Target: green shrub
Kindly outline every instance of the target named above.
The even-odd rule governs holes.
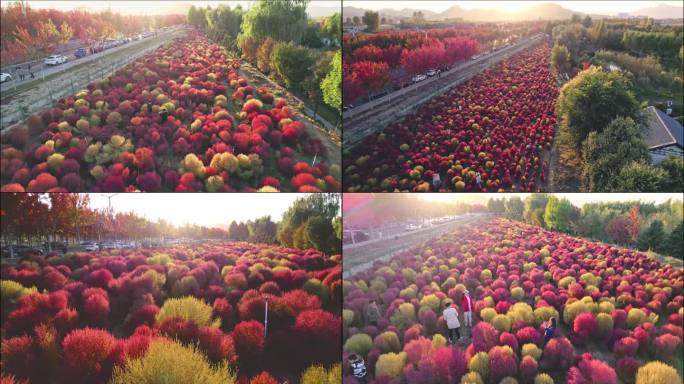
[[[404,351],[399,353],[389,353],[380,355],[376,363],[375,370],[375,374],[376,378],[385,377],[392,379],[401,377],[403,369],[406,363],[406,359],[407,355]]]
[[[487,308],[483,308],[480,312],[480,318],[484,321],[490,323],[491,323],[492,319],[498,314],[494,308],[485,307]]]
[[[554,382],[551,376],[545,373],[540,373],[535,376],[534,380],[534,384],[554,384]]]
[[[194,322],[199,326],[209,326],[219,327],[221,323],[220,319],[212,319],[212,307],[201,300],[191,296],[186,297],[167,299],[164,303],[156,317],[156,322],[160,322],[166,319],[176,317],[180,317],[186,320]]]
[[[344,348],[345,351],[353,352],[361,356],[365,357],[372,348],[373,346],[373,342],[370,336],[363,333],[352,335],[345,343]]]
[[[26,288],[18,282],[11,280],[0,280],[0,299],[2,306],[2,319],[4,320],[9,313],[16,308],[16,304],[21,297],[28,294],[37,292],[37,288]]]
[[[374,344],[380,349],[382,353],[395,352],[401,352],[401,344],[398,336],[395,332],[391,331],[385,331],[374,338]]]
[[[483,380],[487,379],[489,371],[489,356],[487,352],[478,352],[471,358],[468,364],[469,371],[477,372]]]
[[[397,327],[402,333],[405,329],[416,321],[416,314],[415,307],[410,303],[402,303],[395,311],[391,317],[391,323]]]
[[[497,314],[492,320],[491,322],[492,326],[498,330],[500,332],[509,332],[511,328],[511,321],[508,316],[501,314]]]
[[[460,384],[484,384],[484,383],[480,375],[476,372],[468,372],[467,374],[463,375],[461,379]]]
[[[178,342],[162,339],[157,339],[151,343],[144,356],[128,360],[123,367],[115,366],[113,373],[111,384],[126,384],[130,383],[145,384],[177,383],[192,384],[232,384],[236,382],[236,378],[226,363],[221,363],[216,368],[212,366],[205,355],[193,346],[184,346]]]
[[[159,253],[154,253],[152,256],[147,259],[147,263],[149,264],[153,264],[166,265],[171,261],[171,257],[167,254],[158,252]]]
[[[539,360],[542,354],[542,350],[535,344],[531,343],[527,343],[522,346],[521,353],[521,357],[528,356],[532,356],[535,360]]]

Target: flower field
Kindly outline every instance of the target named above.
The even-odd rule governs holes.
[[[304,251],[269,245],[235,242],[159,248],[41,256],[14,266],[2,265],[2,383],[104,383],[157,382],[162,373],[169,383],[277,383],[288,380],[304,383],[340,382],[339,364],[340,344],[341,271],[340,256],[325,256],[314,250]],[[264,313],[268,305],[268,322],[265,330]]]
[[[549,65],[550,48],[542,43],[494,66],[466,82],[427,102],[402,121],[392,124],[379,134],[368,138],[344,156],[345,189],[349,191],[391,191],[396,189],[422,192],[442,190],[477,192],[514,191],[540,191],[548,175],[548,161],[544,158],[550,149],[555,130],[554,104],[559,92]],[[439,175],[439,184],[433,183],[434,175]],[[480,173],[480,185],[477,184],[476,173]]]
[[[343,281],[344,301],[343,319],[344,359],[352,352],[364,357],[373,383],[604,383],[681,383],[684,303],[684,272],[643,253],[583,239],[504,219],[493,219],[483,223],[464,226],[451,233],[399,254],[388,261],[376,262],[372,268]],[[448,346],[445,336],[447,332],[442,310],[453,302],[460,308],[464,289],[469,289],[474,302],[473,328],[465,328],[461,309],[461,341]],[[544,345],[542,324],[552,317],[558,319],[558,327],[553,338]],[[365,315],[369,300],[377,301],[381,315],[375,326],[367,321]],[[344,383],[356,383],[355,379],[348,373]]]
[[[1,175],[3,191],[51,192],[56,191],[208,191],[217,192],[240,191],[339,191],[339,164],[327,164],[324,144],[308,134],[306,125],[294,118],[295,114],[283,98],[275,97],[267,87],[253,87],[237,72],[241,63],[228,59],[223,49],[195,31],[126,66],[108,78],[90,83],[86,89],[58,102],[54,108],[28,119],[26,128],[16,129],[3,136]],[[169,113],[165,119],[162,109]]]

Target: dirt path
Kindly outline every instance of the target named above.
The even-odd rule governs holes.
[[[12,95],[6,98],[3,94],[0,106],[0,111],[2,118],[0,125],[3,131],[23,122],[30,115],[51,108],[60,98],[75,93],[84,88],[89,82],[106,77],[132,61],[151,52],[160,46],[178,37],[185,35],[186,30],[174,30],[174,31],[144,40],[134,45],[126,45],[102,52],[107,54],[86,62],[73,62],[70,66],[62,68],[55,68],[56,73],[47,74],[45,80],[37,79],[34,84],[23,84],[18,87],[29,87],[16,94],[13,89],[2,93]]]

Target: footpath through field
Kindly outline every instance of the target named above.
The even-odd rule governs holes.
[[[400,234],[382,239],[373,240],[346,246],[343,247],[344,259],[344,267],[343,278],[351,277],[355,274],[371,268],[376,261],[380,260],[384,261],[388,260],[396,254],[418,245],[427,240],[440,236],[453,230],[461,225],[488,218],[492,214],[484,213],[476,213],[462,215],[453,220],[446,223],[413,231]]]
[[[351,148],[362,141],[366,137],[382,130],[391,123],[409,114],[423,103],[470,79],[490,67],[544,40],[544,34],[538,34],[514,44],[471,61],[464,62],[445,72],[439,77],[435,76],[427,80],[402,89],[343,113],[343,140],[345,149]]]
[[[178,37],[184,36],[188,30],[176,28],[157,36],[119,46],[99,53],[87,56],[77,61],[68,62],[45,71],[45,80],[40,74],[36,74],[36,79],[30,82],[26,82],[11,88],[7,85],[0,86],[0,130],[5,130],[25,121],[28,116],[50,108],[61,98],[75,93],[84,88],[92,81],[105,78],[131,62],[151,52],[160,46]]]

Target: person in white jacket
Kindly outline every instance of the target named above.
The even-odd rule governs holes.
[[[458,317],[457,305],[453,304],[443,310],[443,316],[446,322],[448,330],[448,339],[450,343],[454,344],[458,340],[460,340],[460,331],[459,333],[460,323]],[[452,338],[455,333],[456,339]]]

